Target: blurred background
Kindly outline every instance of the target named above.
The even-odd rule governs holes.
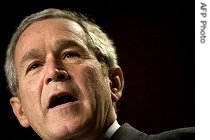
[[[32,140],[40,139],[32,130],[21,127],[13,113],[9,103],[9,95],[3,68],[6,48],[15,29],[23,18],[34,12],[42,10],[49,7],[60,8],[67,8],[75,10],[87,15],[95,20],[98,25],[102,26],[103,30],[108,33],[110,37],[114,40],[117,47],[120,64],[124,72],[125,80],[125,86],[122,98],[118,104],[118,120],[120,124],[127,122],[141,131],[150,134],[158,133],[166,130],[190,126],[195,126],[195,47],[194,10],[194,2],[174,1],[158,0],[160,1],[147,1],[125,0],[126,1],[114,0],[99,1],[93,0],[72,0],[70,1],[64,0],[62,1],[33,1],[21,3],[19,0],[17,5],[11,6],[12,2],[9,4],[1,4],[1,11],[0,53],[0,64],[1,62],[0,81],[1,90],[0,97],[0,120],[1,136],[8,139],[28,139]]]

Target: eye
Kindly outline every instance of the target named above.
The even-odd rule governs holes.
[[[62,59],[69,58],[73,58],[80,57],[80,54],[78,52],[72,51],[67,51],[69,52],[65,52],[62,56]]]
[[[44,66],[39,62],[34,62],[32,63],[28,66],[27,71],[28,72],[37,68],[41,66]]]

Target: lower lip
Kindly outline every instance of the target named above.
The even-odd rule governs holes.
[[[49,109],[58,109],[69,108],[74,106],[80,103],[78,102],[80,101],[76,101],[72,102],[69,102],[55,106],[55,107]]]

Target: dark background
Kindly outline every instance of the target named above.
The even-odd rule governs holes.
[[[190,126],[195,126],[195,49],[194,38],[195,34],[194,25],[194,0],[190,3],[181,1],[167,1],[161,0],[157,1],[119,0],[115,1],[108,0],[104,1],[88,0],[69,1],[53,1],[45,2],[32,1],[17,5],[12,6],[9,4],[1,4],[1,20],[0,24],[1,28],[0,35],[0,61],[1,65],[0,82],[1,89],[0,98],[0,119],[1,137],[8,139],[39,139],[32,130],[21,127],[13,113],[9,103],[9,94],[7,90],[3,68],[6,48],[13,33],[15,28],[24,17],[32,13],[49,7],[62,8],[69,8],[87,14],[95,20],[98,25],[102,26],[104,31],[108,33],[114,40],[118,51],[120,64],[124,72],[125,80],[125,86],[123,95],[118,105],[118,120],[120,124],[128,122],[139,130],[149,134],[159,133],[166,130]]]

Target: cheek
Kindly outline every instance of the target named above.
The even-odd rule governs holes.
[[[89,68],[85,70],[84,69],[85,73],[83,71],[83,75],[80,76],[82,79],[85,90],[87,90],[85,95],[83,96],[90,96],[88,97],[91,103],[94,107],[95,109],[96,107],[99,108],[105,106],[105,102],[106,104],[107,100],[110,100],[111,98],[110,94],[109,79],[106,77],[105,77],[103,72],[101,68],[102,67],[89,67]],[[80,73],[82,73],[81,71]]]
[[[42,112],[40,109],[40,95],[41,95],[38,89],[39,89],[39,85],[37,83],[39,82],[36,82],[32,80],[33,81],[29,81],[24,84],[20,84],[20,91],[19,89],[20,94],[23,107],[23,109],[25,113],[25,114],[29,120],[33,120],[37,117],[35,116],[41,116]]]
[[[25,102],[29,102],[31,104],[34,102],[38,102],[36,101],[40,99],[39,98],[41,95],[41,88],[42,90],[41,82],[39,78],[33,78],[36,80],[25,80],[24,82],[20,82],[19,85],[19,90],[20,94],[22,97],[23,99],[24,97]]]
[[[28,94],[26,95],[34,96],[34,95],[39,93],[36,93],[41,91],[41,82],[40,78],[34,78],[31,80],[26,80],[23,82],[19,83],[19,86],[20,92],[23,92],[23,94]]]

